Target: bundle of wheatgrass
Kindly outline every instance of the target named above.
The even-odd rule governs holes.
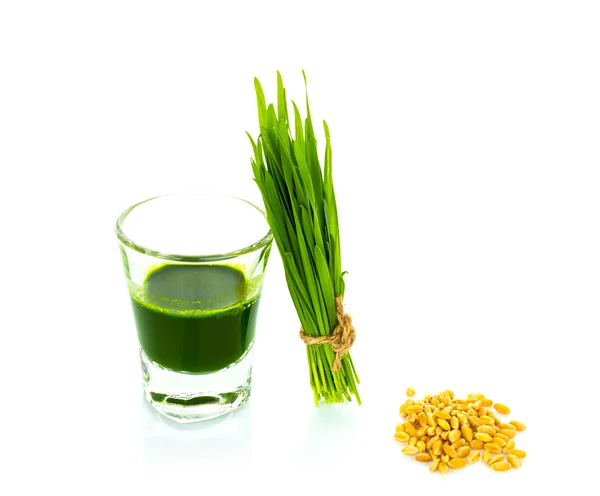
[[[332,177],[332,157],[328,125],[323,122],[326,141],[324,174],[319,161],[307,94],[306,99],[306,117],[303,121],[296,104],[292,101],[294,112],[294,137],[289,122],[286,94],[281,75],[277,72],[277,111],[272,103],[267,106],[260,82],[255,78],[260,134],[255,142],[248,133],[254,152],[252,163],[255,180],[261,192],[270,226],[283,261],[288,288],[302,326],[300,336],[307,346],[311,385],[314,392],[315,404],[322,398],[328,403],[338,403],[350,400],[353,394],[360,405],[360,397],[357,390],[358,377],[348,350],[354,341],[355,334],[350,317],[344,311],[342,302],[345,288],[341,266],[341,257],[337,210]]]

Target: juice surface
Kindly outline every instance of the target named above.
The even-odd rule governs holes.
[[[173,264],[159,267],[150,273],[145,280],[142,297],[132,294],[132,304],[140,345],[150,359],[165,368],[180,372],[197,373],[206,373],[218,371],[232,364],[241,358],[254,341],[258,299],[246,300],[247,282],[242,272],[232,267],[217,265],[195,265]]]

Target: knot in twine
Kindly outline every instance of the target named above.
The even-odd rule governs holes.
[[[352,323],[351,315],[345,314],[341,295],[336,295],[335,300],[337,321],[338,323],[330,335],[314,337],[305,334],[302,327],[299,333],[300,337],[306,345],[326,344],[330,344],[333,350],[336,354],[334,362],[332,366],[332,371],[338,371],[341,367],[341,360],[345,353],[347,353],[355,341],[356,333]]]

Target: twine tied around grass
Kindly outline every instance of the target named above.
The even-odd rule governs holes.
[[[338,371],[341,367],[341,360],[345,353],[349,351],[354,342],[356,337],[356,333],[352,323],[351,316],[344,311],[343,303],[341,294],[335,297],[337,324],[333,331],[328,335],[315,337],[305,334],[302,327],[299,333],[300,337],[306,345],[325,344],[330,344],[334,352],[336,353],[334,362],[332,366],[332,371]]]

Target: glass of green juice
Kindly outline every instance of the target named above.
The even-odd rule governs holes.
[[[146,398],[158,412],[178,422],[195,422],[220,416],[236,409],[248,399],[251,389],[252,354],[263,278],[272,244],[272,236],[263,211],[251,203],[239,198],[218,194],[166,194],[130,206],[118,219],[115,228],[120,247],[139,342],[143,383]]]

